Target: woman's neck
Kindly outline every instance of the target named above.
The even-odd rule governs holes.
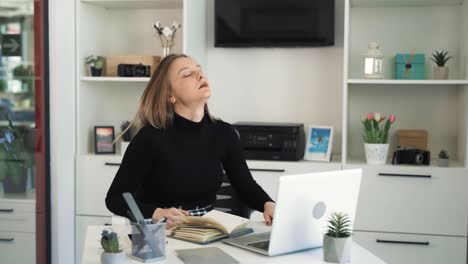
[[[204,105],[201,107],[192,108],[186,107],[182,105],[175,105],[174,107],[174,111],[179,115],[185,118],[194,122],[200,122],[203,118],[205,113],[204,112]]]

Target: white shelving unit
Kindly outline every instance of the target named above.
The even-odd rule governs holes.
[[[468,82],[467,61],[468,25],[468,11],[467,2],[460,0],[417,0],[413,1],[393,0],[346,0],[345,15],[344,75],[343,96],[343,137],[342,142],[343,164],[346,165],[348,159],[365,163],[364,150],[360,134],[361,128],[360,115],[369,112],[381,112],[385,114],[396,114],[398,120],[391,128],[391,153],[395,146],[394,132],[399,129],[426,129],[429,133],[429,148],[433,160],[441,149],[446,149],[451,153],[452,163],[468,166],[467,126],[468,120],[467,104]],[[409,53],[413,50],[426,56],[425,70],[427,80],[394,80],[394,56],[398,53]],[[384,54],[384,80],[369,79],[363,79],[363,55],[367,50],[367,43],[375,40],[379,43]],[[432,80],[432,70],[434,63],[429,59],[434,50],[447,50],[452,57],[448,64],[450,71],[449,80]]]
[[[116,134],[120,133],[120,124],[125,120],[131,120],[136,112],[141,95],[151,78],[95,77],[90,77],[84,62],[85,57],[92,54],[104,56],[122,56],[126,55],[161,56],[162,52],[160,41],[153,26],[156,21],[160,21],[164,25],[171,25],[174,20],[182,24],[175,37],[175,46],[171,49],[172,53],[185,53],[200,59],[199,63],[204,64],[206,46],[205,39],[206,1],[174,0],[76,0],[77,72],[76,90],[77,102],[77,112],[76,193],[76,263],[80,263],[82,242],[82,233],[88,224],[102,224],[110,222],[110,214],[105,207],[104,200],[106,192],[118,168],[111,163],[119,163],[121,159],[119,143],[117,146],[117,155],[94,155],[94,126],[105,125],[114,126]],[[102,184],[96,192],[92,187],[97,181]],[[190,37],[190,41],[185,40]]]
[[[344,56],[342,162],[344,169],[363,168],[363,176],[355,222],[354,239],[388,263],[414,263],[422,261],[426,263],[467,263],[467,230],[468,214],[466,210],[468,173],[468,73],[466,68],[468,51],[468,1],[456,0],[345,0],[345,29]],[[431,152],[431,166],[389,165],[366,165],[363,143],[360,133],[362,127],[360,116],[369,112],[381,112],[386,115],[397,114],[396,123],[391,127],[389,161],[395,147],[395,132],[399,129],[425,129],[429,132],[428,148]],[[394,56],[398,53],[409,53],[413,50],[418,53],[424,53],[426,58],[426,80],[394,80]],[[384,80],[363,79],[363,55],[367,50],[367,44],[372,41],[378,42],[384,54]],[[448,64],[450,71],[449,80],[432,80],[432,68],[434,64],[429,59],[433,51],[442,49],[447,50],[453,58]],[[451,155],[450,168],[437,167],[437,154],[442,149],[447,149]],[[408,242],[426,242],[430,246],[417,248],[402,244],[396,245],[375,242],[381,239]]]
[[[91,82],[142,82],[146,83],[149,82],[150,78],[148,77],[82,77],[81,79],[82,81]]]

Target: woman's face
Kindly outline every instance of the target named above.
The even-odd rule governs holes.
[[[211,96],[211,91],[207,79],[198,63],[191,58],[187,57],[181,57],[174,60],[169,69],[169,79],[171,86],[171,97],[168,99],[187,105],[200,103],[204,105],[209,97]]]

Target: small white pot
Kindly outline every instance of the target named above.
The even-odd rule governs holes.
[[[449,159],[440,159],[439,157],[438,163],[439,167],[449,167]]]
[[[368,164],[385,164],[387,159],[389,144],[371,144],[365,143],[365,151],[366,159]]]
[[[101,257],[101,263],[104,264],[127,264],[127,258],[126,254],[122,251],[123,252],[115,253],[110,253],[102,252]]]
[[[121,141],[121,154],[124,155],[127,148],[130,142]]]
[[[345,263],[350,262],[351,249],[352,239],[351,237],[343,238],[337,238],[331,237],[325,234],[323,240],[323,254],[325,262],[340,263]]]
[[[437,80],[444,80],[448,79],[449,69],[448,67],[439,67],[437,66],[433,68],[433,78]]]

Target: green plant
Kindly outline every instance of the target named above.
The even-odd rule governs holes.
[[[122,251],[119,246],[119,242],[117,234],[114,232],[109,232],[108,230],[104,229],[101,234],[101,245],[105,253],[119,253]]]
[[[0,181],[5,180],[7,176],[12,177],[11,179],[13,183],[18,184],[21,182],[21,177],[24,177],[24,168],[26,168],[31,164],[32,160],[32,153],[28,153],[25,145],[24,138],[24,134],[19,130],[12,125],[14,124],[7,113],[6,117],[8,124],[7,128],[3,129],[0,133]]]
[[[447,58],[448,52],[443,50],[439,52],[437,51],[435,51],[432,55],[431,60],[435,62],[439,67],[444,67],[445,65],[445,64],[453,57],[449,56]]]
[[[449,156],[447,151],[445,150],[441,150],[438,155],[439,159],[449,159]]]
[[[30,65],[23,65],[23,64],[15,67],[12,72],[13,74],[14,79],[19,80],[22,84],[24,90],[24,86],[26,83],[26,92],[31,99],[33,99],[34,95],[34,71],[32,66]]]
[[[365,143],[378,144],[384,144],[388,143],[388,138],[390,126],[396,121],[396,116],[392,114],[387,118],[383,116],[378,112],[374,113],[369,113],[366,115],[361,116],[361,121],[363,125],[364,129],[361,133],[363,139]]]
[[[96,68],[97,69],[102,69],[104,66],[104,57],[101,56],[91,55],[87,57],[86,56],[85,62],[92,67]]]
[[[351,235],[351,231],[350,226],[351,222],[349,219],[348,214],[336,212],[331,214],[328,220],[328,229],[326,233],[327,236],[338,238],[345,238],[350,236]]]

